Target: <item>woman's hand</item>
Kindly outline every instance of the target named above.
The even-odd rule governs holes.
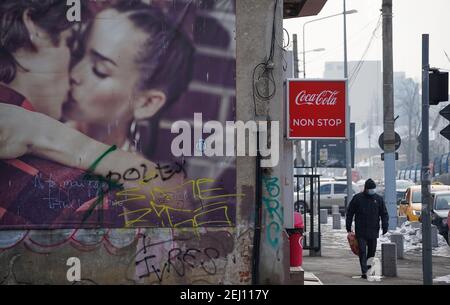
[[[32,146],[33,133],[35,132],[33,116],[35,113],[14,105],[0,103],[0,159],[13,159],[31,152]]]

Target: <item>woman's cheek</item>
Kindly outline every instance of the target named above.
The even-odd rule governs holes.
[[[111,87],[109,99],[106,102],[106,106],[110,109],[109,111],[112,117],[119,119],[123,116],[129,111],[131,103],[131,87],[124,83],[115,80]]]
[[[122,93],[115,88],[108,85],[104,85],[102,89],[98,91],[92,100],[92,107],[91,111],[94,111],[96,116],[103,119],[111,118],[115,118],[119,116],[122,97]]]

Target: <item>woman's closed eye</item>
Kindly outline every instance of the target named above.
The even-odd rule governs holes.
[[[92,70],[95,75],[99,78],[103,79],[108,77],[111,76],[113,67],[111,66],[116,66],[115,62],[105,56],[101,54],[95,50],[91,49],[93,50],[90,50],[90,56],[92,64]]]
[[[98,64],[94,64],[92,68],[93,73],[98,77],[103,79],[108,77],[110,76],[108,72],[105,68]]]

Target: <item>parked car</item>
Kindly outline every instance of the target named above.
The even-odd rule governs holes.
[[[405,195],[402,199],[398,208],[398,216],[407,216],[407,220],[415,222],[419,221],[419,216],[420,218],[422,206],[421,205],[422,201],[421,192],[421,185],[413,185],[415,186],[408,187],[405,193]],[[450,191],[450,186],[446,185],[431,185],[431,194],[439,191]]]
[[[338,205],[341,213],[344,213],[345,209],[345,198],[347,195],[347,186],[346,182],[340,181],[330,181],[326,182],[321,182],[320,187],[320,209],[326,209],[331,210],[333,205]],[[310,186],[308,186],[304,189],[301,189],[299,193],[294,193],[295,208],[301,212],[301,213],[308,212],[310,208],[310,199],[311,195],[310,190]],[[353,194],[358,192],[358,187],[354,183],[352,184]],[[313,194],[314,203],[318,201],[317,194]]]
[[[307,180],[304,179],[299,177],[299,178],[294,177],[293,181],[294,189],[295,191],[300,190],[303,188],[303,182],[304,184]],[[331,177],[320,177],[320,184],[322,184],[326,182],[331,182],[335,181],[335,179]],[[294,194],[294,199],[295,197],[295,192]],[[308,186],[307,187],[308,189]]]
[[[433,202],[431,214],[431,220],[432,224],[436,225],[439,232],[445,239],[450,246],[448,235],[449,230],[448,223],[448,219],[450,212],[450,191],[441,191],[433,194]]]
[[[405,194],[408,187],[416,185],[413,182],[409,180],[396,180],[396,187],[397,201],[397,205],[399,206],[401,201]]]

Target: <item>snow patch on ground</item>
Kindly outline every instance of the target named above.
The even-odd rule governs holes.
[[[381,244],[390,242],[390,235],[393,233],[401,233],[404,237],[404,254],[414,254],[421,255],[422,245],[422,237],[421,228],[412,226],[410,221],[405,223],[394,231],[391,231],[382,236],[380,231],[380,237],[377,244],[377,250],[381,252]],[[330,215],[327,220],[327,224],[322,224],[321,227],[322,245],[334,249],[346,249],[350,250],[347,239],[347,233],[345,229],[345,221],[344,217],[341,217],[341,229],[336,230],[332,228],[332,218]],[[432,256],[450,257],[450,248],[442,235],[438,234],[438,247],[432,249]],[[307,222],[310,219],[307,216]],[[307,227],[309,227],[309,222],[308,222]]]
[[[444,276],[438,277],[434,279],[433,278],[433,282],[438,283],[443,283],[450,284],[450,275],[446,275],[448,276]]]
[[[347,239],[347,233],[345,229],[345,219],[341,216],[341,229],[337,230],[332,228],[333,220],[331,216],[328,217],[327,224],[321,224],[322,235],[321,233],[322,240],[322,244],[329,248],[343,249],[347,249],[351,252]]]
[[[411,222],[407,222],[403,223],[401,227],[399,227],[394,231],[390,231],[379,239],[379,244],[377,248],[379,251],[381,248],[381,243],[385,243],[390,242],[390,235],[393,233],[401,233],[404,237],[404,253],[416,253],[420,254],[422,250],[422,232],[421,227],[414,227]],[[442,235],[438,234],[438,247],[432,248],[432,255],[435,256],[450,257],[450,248]]]

